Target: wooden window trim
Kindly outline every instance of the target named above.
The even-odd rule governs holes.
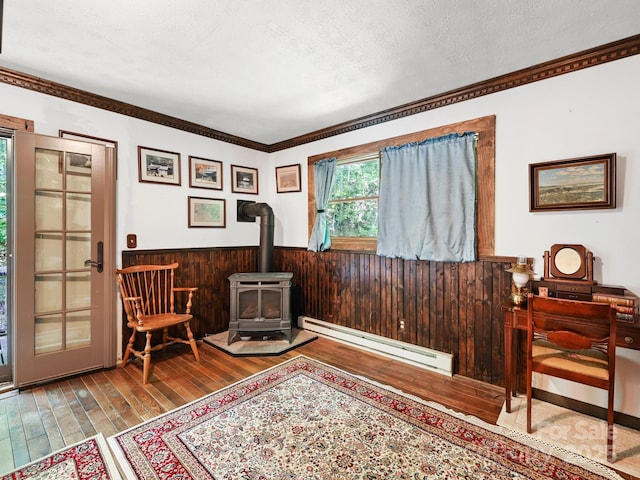
[[[379,150],[384,147],[404,144],[453,133],[461,133],[473,131],[478,133],[477,156],[478,187],[477,192],[478,201],[477,208],[477,241],[479,258],[494,256],[495,242],[495,115],[491,115],[390,138],[308,157],[308,233],[310,238],[315,218],[314,176],[313,165],[316,161],[332,157],[341,158],[359,155]],[[343,237],[332,239],[332,248],[338,250],[349,250],[376,251],[377,239],[347,238]]]

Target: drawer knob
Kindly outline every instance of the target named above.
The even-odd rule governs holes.
[[[624,339],[625,343],[630,344],[632,344],[634,341],[633,337],[629,336],[625,336]]]

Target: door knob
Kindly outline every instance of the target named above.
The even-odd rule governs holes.
[[[103,269],[103,242],[99,241],[97,244],[97,260],[87,259],[84,263],[85,267],[91,266],[96,268],[98,273],[102,273]]]

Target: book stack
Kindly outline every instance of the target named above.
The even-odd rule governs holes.
[[[619,295],[606,293],[593,293],[592,298],[592,302],[605,303],[610,303],[616,310],[616,316],[619,321],[630,323],[634,323],[638,317],[640,305],[640,300],[637,296],[630,294]]]

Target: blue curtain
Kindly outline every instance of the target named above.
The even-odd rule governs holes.
[[[473,131],[462,134],[452,134],[402,146],[386,147],[381,150],[382,159],[379,204],[377,254],[382,256],[407,259],[462,262],[476,260],[476,136]]]
[[[329,249],[331,245],[331,240],[325,210],[327,207],[334,181],[334,174],[336,166],[336,158],[331,158],[318,161],[314,163],[314,187],[316,211],[314,224],[312,230],[308,248],[309,251],[323,251]]]

